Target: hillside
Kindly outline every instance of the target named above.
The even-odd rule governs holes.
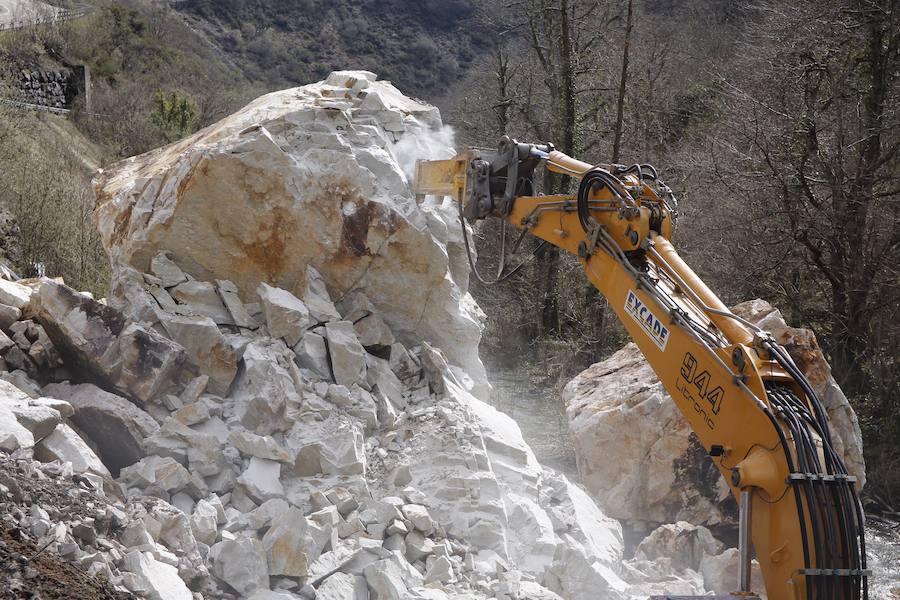
[[[408,93],[428,97],[440,96],[493,46],[491,30],[478,16],[472,0],[377,0],[365,2],[328,2],[321,0],[187,0],[176,7],[199,30],[205,33],[239,65],[246,77],[271,89],[298,85],[319,79],[336,69],[367,69],[395,82]]]

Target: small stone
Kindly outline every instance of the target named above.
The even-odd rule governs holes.
[[[191,529],[197,541],[211,546],[215,543],[217,534],[217,527],[219,515],[217,507],[207,500],[203,499],[198,501],[190,517]]]
[[[215,576],[229,585],[242,595],[248,596],[261,589],[268,589],[269,583],[269,573],[266,558],[266,552],[261,542],[254,538],[243,535],[239,535],[231,540],[224,540],[212,546],[209,552],[209,556],[213,563],[213,572]]]
[[[397,534],[404,536],[409,532],[405,524],[400,520],[394,519],[388,526],[386,530],[386,535],[391,536]]]
[[[7,330],[12,324],[20,319],[22,314],[20,309],[0,302],[0,329]]]
[[[250,497],[260,503],[273,498],[283,497],[285,492],[280,480],[281,464],[276,461],[259,458],[255,456],[250,459],[250,464],[237,480],[243,485]]]
[[[185,405],[174,412],[172,416],[177,420],[183,424],[189,426],[197,424],[207,420],[210,416],[208,406],[203,402],[199,401],[191,404]]]
[[[433,531],[434,527],[434,523],[426,508],[417,504],[407,504],[402,506],[402,512],[407,519],[412,522],[416,529],[427,535]]]
[[[167,253],[161,252],[152,259],[150,268],[152,273],[160,279],[163,286],[167,288],[173,287],[183,282],[187,281],[187,277],[181,269],[171,259]]]
[[[270,436],[261,436],[244,430],[234,429],[229,435],[229,442],[242,453],[248,456],[253,456],[264,459],[285,462],[290,462],[292,458],[289,452],[283,448]]]
[[[341,317],[331,300],[326,284],[321,274],[311,265],[307,265],[306,272],[306,290],[303,299],[309,311],[310,317],[313,323],[326,323],[330,321],[340,321]]]
[[[275,338],[282,338],[288,346],[293,347],[297,345],[310,323],[310,314],[305,304],[288,291],[261,283],[257,290],[270,335]]]
[[[349,387],[365,379],[366,369],[366,353],[357,338],[351,322],[345,321],[335,321],[326,324],[326,334],[328,342],[328,349],[331,359],[331,365],[335,381],[339,384]]]
[[[440,556],[430,564],[426,572],[424,580],[426,584],[435,582],[444,583],[449,582],[454,579],[451,560],[445,556]]]
[[[171,290],[172,297],[183,305],[176,307],[176,312],[184,314],[209,317],[217,324],[221,325],[225,324],[229,325],[234,324],[231,314],[226,308],[212,283],[196,281],[185,281]]]
[[[237,288],[231,281],[225,280],[216,280],[217,290],[225,306],[231,315],[234,322],[238,327],[254,330],[258,328],[259,324],[256,321],[249,313],[240,299]]]
[[[308,330],[293,348],[299,366],[309,370],[319,377],[328,380],[332,378],[331,368],[329,362],[329,354],[324,337]]]
[[[307,577],[309,565],[318,558],[329,539],[329,532],[305,517],[300,510],[292,508],[273,520],[271,527],[263,538],[263,544],[266,549],[270,574],[275,575],[282,575],[294,577]]]
[[[405,537],[406,551],[406,558],[411,562],[415,562],[423,559],[432,553],[434,547],[434,543],[431,539],[427,538],[418,531],[412,531]]]

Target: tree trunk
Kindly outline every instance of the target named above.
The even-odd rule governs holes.
[[[561,86],[560,93],[561,110],[559,116],[561,117],[559,147],[562,152],[572,154],[576,152],[577,139],[576,122],[577,108],[575,70],[570,14],[569,0],[559,0],[560,39],[560,61],[559,65]],[[560,330],[559,297],[559,274],[560,252],[556,246],[547,249],[541,262],[540,271],[543,291],[541,317],[541,333],[546,336],[558,334]],[[563,177],[553,177],[549,180],[551,192],[561,193],[565,190],[567,183]]]
[[[617,107],[617,113],[614,131],[614,135],[612,155],[611,159],[613,163],[618,163],[620,159],[621,142],[623,133],[624,109],[626,90],[629,61],[629,54],[632,29],[633,15],[633,0],[628,0],[624,43],[623,50],[622,66],[618,92]]]

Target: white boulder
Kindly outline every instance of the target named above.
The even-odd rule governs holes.
[[[213,572],[216,577],[226,583],[239,593],[245,596],[249,596],[255,592],[269,588],[269,574],[265,550],[261,542],[256,538],[244,535],[239,535],[231,539],[226,539],[212,546],[209,552],[209,556],[213,564]]]
[[[84,440],[70,427],[63,423],[59,423],[50,435],[40,440],[35,447],[35,458],[43,462],[49,462],[55,460],[71,463],[74,471],[80,473],[91,472],[106,478],[112,477],[102,462]]]
[[[288,291],[271,286],[262,282],[257,289],[269,333],[272,337],[283,339],[288,346],[292,347],[298,344],[310,323],[310,314],[305,304]]]
[[[416,342],[425,339],[440,347],[485,390],[485,373],[477,353],[481,314],[467,296],[467,279],[460,268],[461,245],[453,203],[429,199],[417,205],[408,184],[416,158],[448,158],[455,153],[435,108],[403,96],[387,81],[368,80],[366,89],[349,87],[342,98],[330,96],[334,86],[323,82],[267,94],[223,120],[175,144],[117,164],[103,171],[94,182],[98,197],[95,219],[115,272],[111,304],[121,307],[137,300],[124,273],[130,269],[146,272],[152,268],[167,287],[177,285],[184,273],[199,281],[230,280],[242,296],[249,299],[261,282],[289,291],[305,302],[315,322],[341,319],[331,302],[354,290],[363,291],[396,336]],[[344,73],[335,78],[358,81],[356,75]]]
[[[146,597],[150,600],[193,600],[193,594],[179,575],[176,567],[156,560],[149,552],[142,552],[135,550],[124,556],[124,568],[138,576],[141,583],[141,588],[145,590]]]

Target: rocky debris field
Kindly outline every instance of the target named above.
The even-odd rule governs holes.
[[[621,600],[663,593],[729,592],[736,578],[737,551],[725,548],[703,527],[681,522],[661,526],[638,544],[633,560],[625,558],[622,528],[580,487],[537,461],[515,421],[477,398],[489,389],[478,353],[482,314],[467,291],[468,273],[454,205],[436,197],[417,203],[408,186],[415,158],[452,156],[454,150],[437,111],[366,72],[335,72],[324,82],[270,94],[184,141],[125,161],[98,175],[96,220],[114,269],[109,299],[95,299],[54,279],[0,280],[0,490],[3,567],[0,585],[12,597],[54,597],[60,580],[73,598],[136,596],[151,600],[226,599],[279,600],[522,599]]]
[[[436,109],[411,99],[365,72],[339,72],[318,84],[271,94],[185,141],[124,162],[98,176],[96,221],[114,266],[110,298],[98,300],[51,279],[0,281],[0,447],[8,456],[0,465],[5,532],[26,546],[11,550],[23,556],[33,548],[75,569],[101,590],[156,600],[199,598],[305,599],[496,598],[631,598],[657,591],[684,592],[705,590],[696,551],[681,572],[668,567],[664,535],[647,542],[636,560],[624,561],[621,525],[605,515],[580,487],[538,463],[514,421],[476,398],[488,388],[478,351],[482,315],[467,291],[468,274],[453,203],[433,197],[417,204],[408,185],[415,158],[449,156],[454,152]],[[34,571],[8,571],[6,587],[19,590]]]

